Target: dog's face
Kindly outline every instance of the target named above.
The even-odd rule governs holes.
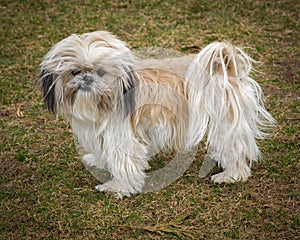
[[[124,111],[128,113],[132,110],[134,103],[133,89],[136,76],[132,68],[135,60],[133,55],[123,42],[117,39],[108,32],[99,31],[80,35],[72,35],[54,45],[45,57],[41,65],[39,83],[44,93],[44,101],[49,111],[57,114],[61,114],[68,117],[73,116],[84,120],[89,119],[96,120],[100,115],[108,113],[119,105],[123,105]]]

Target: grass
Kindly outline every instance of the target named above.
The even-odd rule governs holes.
[[[299,16],[300,6],[297,0],[273,1],[201,1],[197,0],[183,1],[156,1],[152,0],[128,1],[53,1],[2,1],[0,3],[1,12],[0,59],[0,137],[0,239],[298,239],[300,230],[299,207],[299,111],[299,65]],[[53,44],[73,33],[82,33],[99,29],[111,31],[129,44],[131,48],[156,47],[168,48],[185,53],[195,53],[206,44],[216,40],[229,40],[237,45],[252,47],[247,50],[255,59],[265,63],[255,67],[265,74],[258,74],[257,79],[265,93],[267,107],[278,122],[273,138],[259,142],[264,156],[264,162],[254,166],[253,176],[245,183],[213,185],[208,179],[198,179],[197,175],[203,158],[201,153],[183,177],[158,193],[141,194],[119,201],[108,195],[95,192],[92,188],[98,183],[81,164],[74,146],[71,130],[63,120],[47,113],[43,105],[41,94],[34,89],[39,65],[43,57]]]

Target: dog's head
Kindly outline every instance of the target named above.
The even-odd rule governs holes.
[[[94,120],[114,110],[123,111],[124,115],[132,112],[134,107],[134,89],[137,76],[133,70],[135,59],[131,51],[127,48],[126,44],[107,32],[101,31],[97,31],[80,35],[73,34],[54,45],[45,57],[40,67],[40,74],[38,83],[44,94],[44,102],[50,112],[69,117],[73,116],[84,120],[89,119]]]

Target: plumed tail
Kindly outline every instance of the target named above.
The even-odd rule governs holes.
[[[259,156],[259,151],[255,139],[262,138],[267,135],[267,130],[274,125],[275,121],[264,107],[261,89],[257,82],[250,77],[254,60],[247,55],[244,51],[228,43],[220,42],[216,42],[205,47],[194,59],[191,63],[186,73],[186,83],[185,88],[188,94],[190,122],[187,143],[188,146],[192,146],[197,145],[204,136],[207,136],[208,146],[211,151],[211,157],[218,161],[224,169],[229,159],[235,161],[239,161],[243,158],[254,162]]]

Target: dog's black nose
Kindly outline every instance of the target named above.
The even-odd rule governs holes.
[[[88,92],[89,91],[91,91],[92,87],[92,83],[94,82],[93,77],[88,75],[84,75],[82,78],[80,85],[80,90]]]
[[[85,75],[83,78],[83,81],[86,82],[84,83],[88,85],[91,84],[93,82],[93,78],[90,76],[89,75]]]

